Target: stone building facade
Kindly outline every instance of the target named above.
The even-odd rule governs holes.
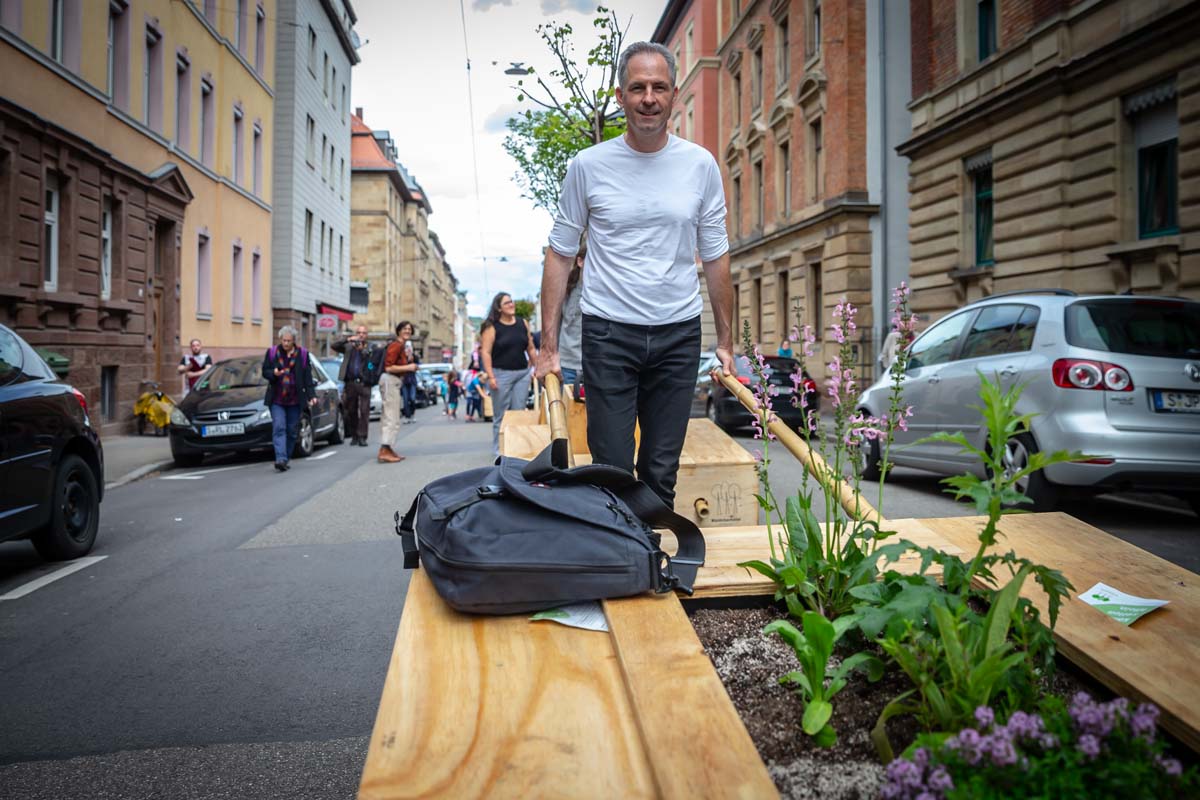
[[[374,131],[363,122],[363,109],[357,108],[352,118],[351,231],[351,280],[369,283],[369,303],[366,322],[373,338],[389,338],[398,322],[408,319],[415,327],[414,347],[423,362],[443,362],[443,348],[453,345],[457,283],[438,238],[428,227],[428,216],[433,210],[421,186],[399,162],[395,146],[387,130]]]
[[[1034,288],[1065,288],[1080,292],[1135,292],[1200,297],[1200,49],[1194,33],[1200,29],[1200,2],[1176,0],[1149,3],[1114,0],[911,0],[912,52],[912,134],[899,150],[910,159],[911,269],[915,308],[935,318],[969,301],[995,293]]]
[[[350,305],[350,100],[352,67],[358,63],[355,13],[348,0],[277,0],[280,19],[277,60],[272,241],[273,264],[271,299],[276,328],[288,323],[300,331],[300,342],[311,348],[315,342],[315,318],[318,313],[333,314],[348,324],[353,315]]]
[[[270,163],[275,2],[264,0],[244,13],[217,13],[216,3],[180,3],[167,0],[115,0],[105,3],[37,3],[28,1],[0,4],[0,75],[5,76],[0,116],[0,319],[32,343],[70,358],[70,381],[85,394],[104,433],[132,428],[132,408],[143,380],[154,380],[177,396],[182,384],[175,368],[191,337],[200,337],[213,357],[261,350],[270,342],[270,314],[264,298],[270,282]]]

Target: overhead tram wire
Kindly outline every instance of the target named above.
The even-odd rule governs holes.
[[[487,268],[487,258],[482,221],[481,200],[479,188],[479,176],[473,106],[473,90],[465,14],[464,0],[459,0],[467,75],[468,101],[475,195],[477,218],[477,225],[479,232],[484,284],[484,292],[485,298],[490,292]]]

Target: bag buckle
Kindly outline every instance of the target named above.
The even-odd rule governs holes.
[[[660,550],[656,550],[650,554],[651,560],[651,570],[654,580],[654,591],[658,594],[668,593],[676,588],[679,582],[672,569],[672,560],[670,555]]]
[[[497,499],[504,496],[505,492],[503,487],[496,485],[484,485],[477,487],[477,494],[482,499]]]

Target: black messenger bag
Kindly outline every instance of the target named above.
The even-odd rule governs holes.
[[[646,485],[624,470],[598,464],[565,469],[554,466],[564,462],[561,440],[547,447],[533,462],[503,456],[496,465],[454,474],[429,483],[419,494],[402,520],[396,512],[397,531],[405,549],[405,568],[416,568],[419,560],[440,596],[454,609],[470,613],[503,614],[535,611],[577,602],[679,589],[690,595],[706,551],[700,528],[665,505]],[[679,542],[678,553],[670,557],[660,549],[660,537],[651,528],[671,529]]]

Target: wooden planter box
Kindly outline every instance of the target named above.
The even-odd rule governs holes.
[[[531,623],[526,616],[486,617],[458,614],[445,605],[419,569],[412,577],[360,785],[359,798],[473,797],[668,798],[777,796],[776,790],[676,596],[648,596],[604,601],[610,633],[582,631],[547,622]],[[1195,750],[1200,750],[1200,578],[1062,513],[1006,517],[1000,546],[1063,570],[1079,592],[1102,580],[1135,594],[1169,599],[1170,604],[1127,628],[1074,599],[1063,607],[1055,634],[1061,653],[1116,692],[1160,705],[1163,726]],[[771,593],[767,581],[734,566],[738,560],[764,557],[767,550],[765,527],[713,530],[708,535],[708,557],[697,583],[697,597]],[[973,552],[981,518],[893,520],[888,525],[905,538],[954,553]],[[1041,589],[1031,582],[1024,593],[1045,611]]]
[[[675,511],[701,526],[751,526],[757,524],[759,507],[755,497],[758,484],[754,457],[708,419],[691,419],[681,455],[676,492]],[[531,460],[551,442],[550,428],[543,413],[536,410],[507,411],[501,423],[500,450],[502,455]],[[576,464],[591,463],[586,434],[586,404],[572,402],[567,394],[565,398],[567,426]],[[708,509],[704,515],[697,508]]]

